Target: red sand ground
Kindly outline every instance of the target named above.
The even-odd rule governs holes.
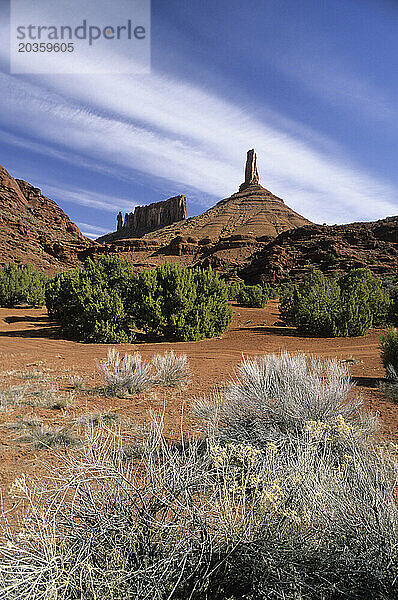
[[[10,503],[8,492],[9,484],[21,473],[31,474],[43,468],[39,462],[50,456],[47,450],[36,451],[29,446],[16,440],[17,434],[6,427],[7,423],[14,422],[18,416],[35,415],[46,423],[56,426],[68,424],[76,416],[84,413],[111,410],[138,423],[148,421],[150,410],[165,411],[165,420],[168,427],[179,425],[182,405],[186,399],[185,415],[189,413],[190,398],[209,393],[217,385],[231,377],[243,354],[250,356],[284,350],[291,352],[299,351],[327,358],[331,357],[349,361],[351,374],[357,379],[357,393],[363,395],[367,407],[380,414],[382,435],[398,442],[398,405],[384,398],[378,386],[384,375],[379,348],[380,330],[373,330],[367,337],[349,338],[309,338],[298,336],[294,329],[275,325],[279,315],[276,301],[272,301],[265,309],[251,309],[234,306],[234,319],[228,331],[222,337],[199,342],[120,344],[118,348],[120,352],[140,351],[145,359],[171,348],[187,354],[193,375],[191,385],[183,392],[159,390],[127,399],[107,398],[76,391],[74,407],[63,410],[46,409],[27,406],[15,406],[10,413],[0,414],[0,487],[6,506]],[[96,361],[106,356],[108,345],[84,344],[52,338],[54,328],[43,309],[0,309],[0,389],[31,382],[22,381],[17,374],[9,375],[8,371],[46,371],[63,391],[71,390],[70,376],[81,375],[87,387],[101,386],[101,379],[96,371]],[[193,425],[192,420],[186,419],[187,428]],[[52,387],[48,382],[44,387]]]

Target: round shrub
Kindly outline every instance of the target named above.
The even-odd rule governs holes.
[[[135,336],[134,329],[140,329],[149,334],[183,341],[196,340],[219,335],[227,328],[232,316],[228,301],[227,287],[212,271],[199,268],[187,269],[175,264],[167,264],[161,267],[134,274],[131,263],[116,256],[102,256],[95,262],[88,258],[83,267],[55,276],[47,286],[46,303],[49,315],[60,323],[63,335],[83,341],[108,343],[131,342]]]
[[[390,292],[391,305],[390,306],[389,319],[391,323],[397,326],[398,326],[398,285],[397,285],[391,289]]]
[[[239,282],[235,282],[228,284],[227,288],[228,290],[228,299],[231,301],[237,301],[238,295],[241,289],[244,285],[243,283]]]
[[[323,335],[332,337],[341,336],[354,336],[365,335],[373,325],[382,325],[387,321],[390,308],[390,301],[388,293],[382,286],[382,282],[373,276],[368,269],[356,269],[338,279],[329,279],[320,271],[314,270],[307,274],[300,283],[287,287],[281,293],[280,309],[282,317],[286,324],[293,325],[303,332],[315,335]]]
[[[46,295],[46,303],[49,315],[60,323],[62,333],[67,337],[82,341],[112,343],[127,342],[134,340],[134,334],[131,329],[131,319],[125,308],[127,294],[134,275],[131,264],[127,261],[123,260],[116,256],[102,256],[95,262],[88,258],[82,267],[55,276],[47,286]]]
[[[281,294],[280,305],[281,316],[286,324],[295,326],[301,331],[315,335],[335,336],[340,334],[337,326],[340,304],[340,288],[335,280],[329,280],[319,271],[314,270],[307,275],[300,284],[293,285],[284,289]]]
[[[138,273],[134,279],[130,291],[128,312],[132,315],[136,326],[153,335],[184,341],[193,341],[218,336],[226,330],[232,318],[232,312],[228,304],[228,291],[227,286],[211,269],[207,270],[197,267],[190,269],[185,268],[177,264],[166,264],[158,268]]]
[[[387,324],[389,320],[390,307],[391,301],[388,292],[383,286],[382,280],[374,276],[369,269],[362,268],[353,270],[339,278],[339,285],[342,293],[343,301],[346,311],[353,307],[354,314],[351,313],[347,318],[348,326],[348,331],[355,331],[358,322],[363,323],[362,328],[366,325],[366,321],[369,321],[368,329],[373,326],[383,326]],[[362,333],[349,333],[349,335],[362,335]],[[350,328],[350,319],[354,321]],[[360,318],[356,317],[357,312]]]
[[[389,374],[395,372],[398,376],[398,329],[392,328],[382,335],[381,342],[381,355],[384,367]]]
[[[247,286],[249,285],[242,285],[237,294],[237,302],[241,305],[246,307],[259,308],[264,308],[268,302],[269,298],[268,288],[260,285]]]
[[[35,269],[32,265],[17,266],[12,262],[0,268],[0,306],[4,307],[11,308],[19,304],[27,304],[33,306],[43,306],[45,303],[45,287],[48,277]]]

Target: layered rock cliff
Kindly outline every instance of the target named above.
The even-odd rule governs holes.
[[[159,229],[177,222],[184,221],[187,217],[186,198],[183,194],[166,200],[135,208],[134,212],[126,213],[124,219],[122,212],[119,212],[117,219],[117,232],[100,237],[98,242],[108,242],[119,239],[130,238],[138,238],[149,232],[155,231]]]
[[[179,196],[168,201],[137,208],[135,212],[125,217],[119,212],[118,219],[118,230],[97,240],[101,246],[82,253],[82,257],[99,253],[122,253],[140,268],[161,263],[175,256],[183,264],[202,264],[222,269],[223,265],[236,266],[242,265],[254,253],[265,247],[267,243],[283,231],[309,224],[309,221],[292,210],[282,200],[260,185],[256,152],[252,148],[247,154],[243,182],[236,193],[221,201],[201,215],[186,219],[186,202],[184,196]],[[162,221],[178,220],[159,228]],[[146,233],[142,233],[146,228],[151,229]]]
[[[236,235],[247,236],[269,241],[285,230],[312,223],[294,211],[285,204],[283,200],[259,184],[256,154],[253,149],[248,151],[245,167],[245,180],[240,186],[238,191],[229,197],[220,201],[216,205],[200,215],[190,218],[183,222],[166,227],[153,233],[149,233],[145,237],[151,238],[155,237],[165,242],[169,242],[174,236],[194,237],[198,239],[209,238],[214,241],[227,237]]]
[[[4,167],[0,166],[0,265],[13,261],[17,263],[30,263],[43,270],[51,272],[58,271],[79,263],[77,255],[83,250],[94,245],[94,242],[84,237],[78,228],[54,201],[42,195],[41,190],[22,180],[13,178]]]

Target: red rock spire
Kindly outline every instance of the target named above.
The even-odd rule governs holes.
[[[244,183],[242,183],[240,187],[240,191],[251,185],[259,185],[259,177],[257,167],[257,157],[253,148],[247,151],[247,156],[245,168],[245,179]]]

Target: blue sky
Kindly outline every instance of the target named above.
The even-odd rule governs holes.
[[[245,3],[229,0],[152,0],[152,73],[145,75],[34,75],[9,75],[7,44],[8,1],[0,0],[1,31],[0,64],[0,163],[16,177],[30,181],[61,206],[86,234],[96,237],[115,228],[116,213],[185,192],[189,215],[197,214],[234,192],[242,181],[246,149],[256,148],[262,185],[284,199],[294,210],[317,222],[338,223],[381,218],[398,213],[398,0],[251,0]]]

